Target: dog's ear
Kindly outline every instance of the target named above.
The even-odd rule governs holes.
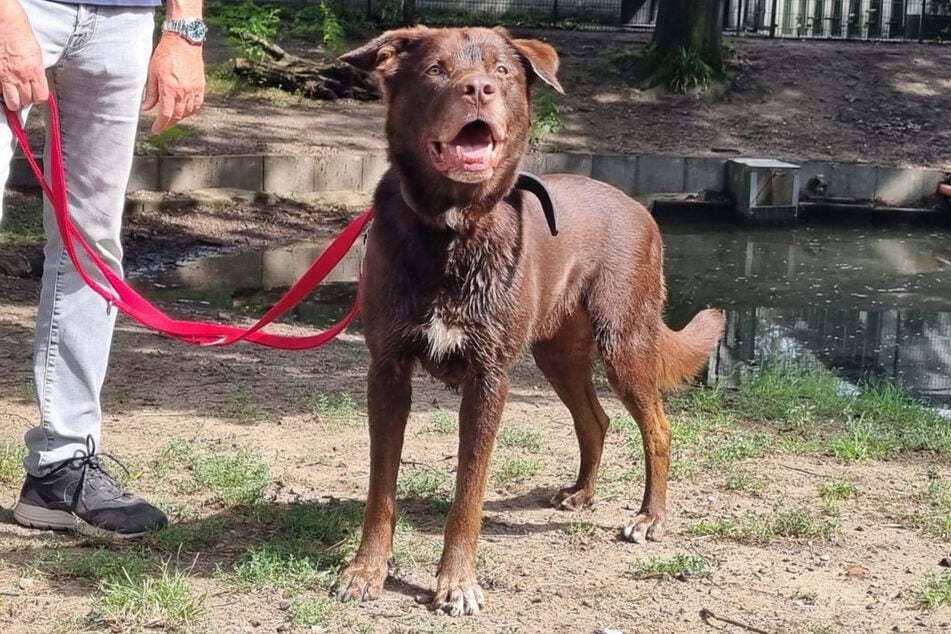
[[[556,50],[547,43],[532,39],[511,39],[512,44],[527,63],[536,76],[540,78],[558,92],[564,95],[564,90],[558,81],[556,75],[559,65],[559,60]]]
[[[340,56],[340,60],[366,72],[378,71],[385,72],[395,63],[397,54],[411,44],[427,36],[430,29],[421,26],[411,28],[392,30],[388,31],[366,44]]]

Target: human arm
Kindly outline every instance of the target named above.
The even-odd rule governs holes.
[[[0,41],[0,93],[4,102],[11,110],[18,111],[28,105],[46,101],[49,95],[48,84],[43,64],[42,53],[29,21],[20,3],[14,0],[0,0],[0,33],[4,34]]]
[[[205,79],[201,45],[192,44],[177,34],[163,32],[151,60],[143,107],[143,111],[149,111],[157,107],[157,115],[151,130],[155,134],[172,127],[181,120],[195,113],[202,105],[204,98]],[[167,0],[166,15],[169,19],[202,18],[202,0]]]

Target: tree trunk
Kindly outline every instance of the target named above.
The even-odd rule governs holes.
[[[722,41],[721,37],[723,5],[723,0],[662,0],[659,6],[653,37],[650,46],[650,55],[656,63],[660,63],[681,47],[696,51],[717,75],[723,71]]]
[[[298,57],[287,52],[279,46],[262,38],[245,33],[242,38],[254,43],[268,55],[264,60],[235,59],[235,73],[247,77],[253,84],[277,87],[310,98],[332,100],[338,98],[351,98],[365,100],[379,99],[380,95],[375,83],[367,74],[341,62],[319,62]]]

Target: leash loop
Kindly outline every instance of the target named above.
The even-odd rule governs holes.
[[[78,273],[90,288],[106,300],[108,311],[113,306],[142,325],[190,344],[205,346],[225,346],[241,341],[287,350],[304,350],[324,345],[336,337],[352,322],[359,312],[359,281],[354,305],[349,313],[329,329],[310,336],[290,336],[270,334],[262,331],[264,327],[283,315],[312,292],[344,257],[365,230],[373,216],[373,208],[368,209],[355,218],[325,250],[295,284],[254,324],[246,329],[214,323],[173,319],[151,304],[104,263],[73,223],[69,215],[66,177],[57,104],[55,98],[50,94],[48,104],[50,119],[50,182],[46,180],[35,158],[17,113],[5,108],[6,118],[26,157],[42,189],[52,206],[65,249]],[[79,248],[108,283],[108,289],[94,279],[81,263]]]

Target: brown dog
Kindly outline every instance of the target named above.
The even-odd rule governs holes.
[[[484,602],[475,567],[488,467],[509,386],[508,370],[528,344],[537,363],[573,416],[581,457],[577,482],[554,495],[553,503],[562,509],[577,510],[591,502],[609,420],[599,404],[592,380],[592,356],[599,352],[612,385],[640,427],[646,458],[646,486],[641,509],[622,533],[632,542],[663,536],[671,433],[659,392],[694,375],[704,364],[723,330],[723,316],[716,310],[701,311],[682,332],[671,332],[661,320],[665,296],[660,232],[645,208],[610,186],[583,177],[564,175],[545,177],[555,202],[562,233],[552,237],[537,198],[515,187],[519,162],[527,148],[530,120],[529,86],[538,77],[558,90],[556,50],[541,41],[513,39],[502,29],[417,29],[393,30],[341,58],[356,67],[379,74],[387,103],[386,131],[391,165],[375,192],[376,217],[368,238],[362,295],[364,328],[371,359],[367,380],[371,454],[370,482],[361,544],[353,562],[344,572],[337,592],[340,600],[377,598],[387,576],[396,517],[395,494],[405,427],[411,404],[411,378],[416,362],[462,394],[455,498],[448,516],[432,606],[454,615],[478,613]]]

